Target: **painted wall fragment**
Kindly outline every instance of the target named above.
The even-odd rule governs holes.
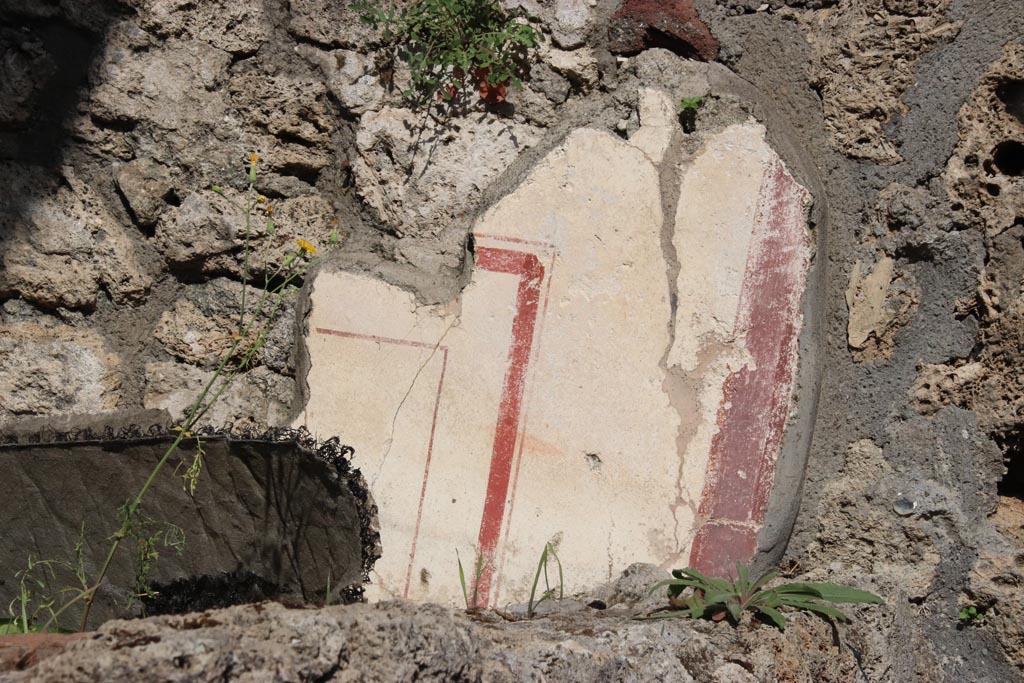
[[[643,125],[632,144],[606,132],[578,128],[537,164],[525,180],[472,226],[474,267],[470,283],[456,300],[442,306],[418,306],[413,294],[364,274],[324,271],[315,280],[306,341],[310,359],[308,404],[298,421],[318,433],[344,433],[379,505],[383,555],[376,565],[370,595],[457,603],[463,600],[455,569],[456,549],[468,569],[479,552],[485,562],[479,585],[480,605],[525,600],[543,544],[553,541],[565,566],[566,590],[597,584],[637,561],[717,568],[753,554],[793,398],[802,297],[812,251],[806,217],[810,199],[766,142],[764,127],[751,120],[711,133],[697,152],[677,166],[665,162],[667,145],[679,143],[665,120],[673,102],[662,92],[643,92]],[[680,178],[678,204],[662,197],[663,177]]]

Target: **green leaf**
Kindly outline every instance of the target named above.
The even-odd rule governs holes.
[[[743,610],[738,602],[734,600],[728,600],[725,605],[730,615],[735,621],[739,622]]]
[[[847,621],[847,617],[840,611],[833,607],[813,602],[807,602],[796,600],[787,600],[783,599],[783,604],[792,608],[811,611],[835,618],[841,621]]]
[[[741,594],[746,593],[749,587],[750,587],[749,572],[746,566],[740,562],[736,562],[737,576],[737,589]]]
[[[22,631],[13,620],[3,620],[0,624],[0,635],[20,634]]]
[[[822,599],[830,602],[841,603],[859,603],[880,604],[884,602],[882,598],[870,592],[829,583],[810,583],[804,585],[809,587],[818,593]]]
[[[759,606],[757,611],[770,619],[781,631],[785,631],[786,619],[782,614],[774,608],[766,606]]]
[[[467,609],[470,609],[469,598],[465,579],[465,575],[463,565],[456,549],[458,570],[460,583],[464,597],[465,604]]]
[[[750,591],[758,591],[766,584],[770,581],[775,579],[778,575],[778,572],[774,571],[769,571],[756,580],[752,586]]]

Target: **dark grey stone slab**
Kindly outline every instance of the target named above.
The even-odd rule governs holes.
[[[319,445],[305,432],[279,432],[262,439],[220,435],[202,436],[203,469],[194,497],[185,492],[181,476],[195,455],[195,438],[186,440],[161,471],[140,508],[140,537],[124,539],[92,609],[91,627],[111,618],[196,610],[273,598],[288,604],[324,603],[330,581],[332,602],[358,600],[368,572],[379,553],[375,510],[359,473],[348,466],[349,450],[333,440]],[[174,438],[168,435],[113,439],[91,439],[79,432],[73,442],[9,443],[0,448],[0,613],[17,594],[16,574],[32,559],[75,562],[74,545],[83,539],[83,566],[90,579],[96,576],[110,547],[110,539],[120,526],[119,508],[135,495]],[[154,548],[159,554],[147,582],[154,595],[141,600],[131,598],[138,589],[140,539],[159,532]],[[51,590],[75,584],[74,573],[57,567]],[[60,621],[65,627],[77,626],[82,611],[77,604]],[[183,539],[180,551],[168,542]]]

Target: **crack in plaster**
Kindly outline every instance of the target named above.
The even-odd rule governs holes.
[[[390,435],[387,440],[387,447],[378,467],[373,479],[370,484],[371,488],[375,485],[383,469],[390,454],[396,430],[397,420],[403,407],[416,384],[422,372],[434,357],[449,332],[461,322],[461,316],[456,316],[448,325],[435,344],[426,360],[420,365],[403,397],[399,403],[392,418]]]

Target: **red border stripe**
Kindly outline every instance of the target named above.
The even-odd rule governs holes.
[[[808,239],[804,225],[804,202],[807,192],[791,177],[776,157],[765,171],[753,228],[754,238],[745,271],[738,314],[735,327],[738,333],[746,332],[746,347],[754,362],[727,376],[717,417],[719,429],[713,439],[699,513],[707,522],[697,531],[691,550],[691,566],[714,575],[728,575],[737,561],[748,562],[756,551],[756,535],[763,523],[793,389],[801,301],[809,259]]]
[[[476,587],[480,604],[488,605],[495,566],[495,553],[503,524],[522,407],[525,385],[539,309],[540,292],[545,270],[537,256],[531,253],[484,247],[476,249],[476,263],[478,267],[495,272],[520,276],[509,354],[509,363],[505,375],[496,428],[485,500],[478,538],[478,550],[486,562]]]

